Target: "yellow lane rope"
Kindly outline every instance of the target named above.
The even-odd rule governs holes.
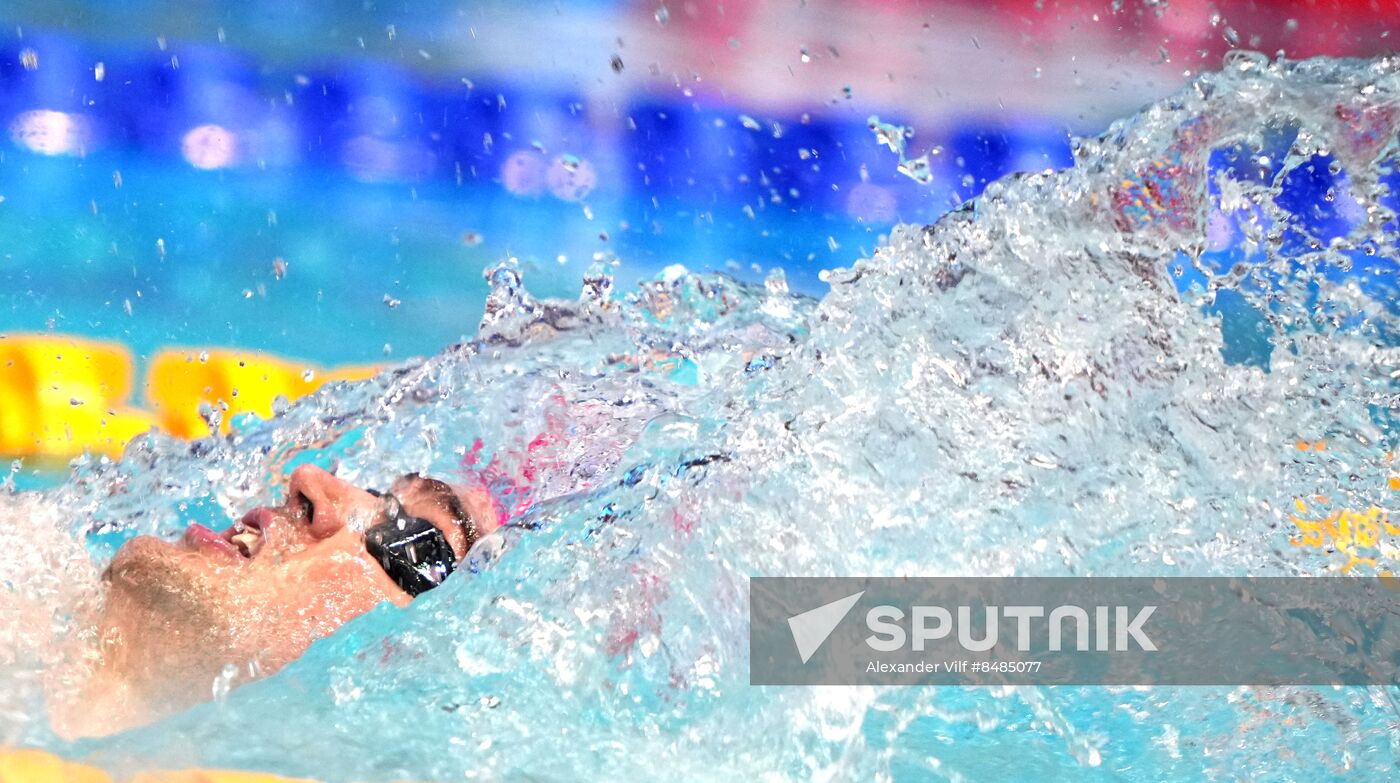
[[[131,438],[156,426],[184,439],[208,435],[208,427],[199,410],[205,404],[221,411],[224,433],[233,417],[247,413],[270,417],[276,397],[294,400],[333,380],[354,380],[371,376],[381,368],[374,366],[355,366],[326,370],[304,362],[252,352],[230,350],[166,349],[153,356],[141,386],[148,410],[128,405],[134,390],[134,363],[130,351],[118,343],[52,334],[0,334],[0,457],[70,458],[86,451],[117,457]]]

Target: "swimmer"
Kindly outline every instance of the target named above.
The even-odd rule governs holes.
[[[254,509],[222,533],[193,523],[177,542],[142,535],[121,546],[102,578],[108,589],[97,624],[97,649],[81,677],[68,676],[66,687],[50,688],[53,728],[66,737],[97,736],[147,723],[213,697],[218,683],[236,686],[272,674],[298,657],[315,641],[385,601],[401,606],[441,583],[463,559],[474,542],[499,526],[488,494],[413,474],[398,479],[384,492],[358,488],[317,467],[303,465],[292,472],[282,505]]]

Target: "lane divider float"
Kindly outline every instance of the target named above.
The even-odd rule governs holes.
[[[117,783],[122,780],[131,783],[315,783],[306,779],[291,778],[265,773],[229,770],[206,770],[202,769],[149,771],[138,773],[128,778],[115,778],[98,767],[66,760],[49,752],[32,749],[12,749],[0,748],[0,783]]]
[[[155,427],[182,438],[198,438],[210,433],[200,405],[213,405],[222,411],[222,431],[226,433],[233,417],[247,413],[270,418],[276,397],[295,400],[334,380],[357,380],[373,376],[381,367],[372,364],[327,370],[308,363],[260,353],[234,350],[166,349],[152,357],[141,386],[147,407],[129,405],[134,391],[135,365],[131,352],[119,343],[53,334],[0,334],[0,456],[58,461],[77,456],[85,450],[116,458],[130,439]]]

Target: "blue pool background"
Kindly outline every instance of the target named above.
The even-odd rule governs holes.
[[[166,345],[246,347],[327,363],[372,362],[428,354],[474,330],[486,288],[480,270],[508,256],[519,257],[537,295],[575,295],[582,272],[596,257],[616,258],[623,286],[673,263],[753,278],[781,265],[795,291],[820,293],[819,271],[867,255],[895,222],[928,222],[1008,171],[1061,167],[1071,163],[1068,128],[1043,118],[1010,123],[967,117],[944,130],[933,184],[921,185],[896,172],[896,157],[877,143],[861,104],[797,113],[752,112],[706,99],[634,94],[603,104],[554,85],[465,76],[450,82],[381,62],[326,62],[304,67],[262,66],[230,47],[202,43],[98,44],[55,31],[13,28],[0,37],[0,118],[11,136],[0,156],[0,331],[53,331],[120,340],[141,356]],[[219,128],[238,139],[239,160],[209,170],[196,166],[183,137],[199,126]],[[587,183],[559,197],[547,182],[562,157],[592,171]],[[273,274],[276,258],[286,263],[285,276]]]

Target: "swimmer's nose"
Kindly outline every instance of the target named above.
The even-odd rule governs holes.
[[[348,526],[351,518],[372,513],[380,502],[372,495],[335,476],[322,468],[303,464],[292,471],[288,487],[287,506],[294,516],[309,521],[312,534],[318,538],[328,537]]]

